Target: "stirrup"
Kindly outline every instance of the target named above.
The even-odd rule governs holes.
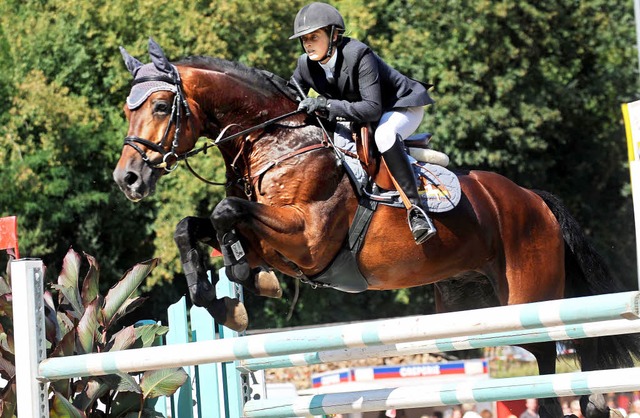
[[[430,218],[422,208],[416,205],[414,205],[407,211],[407,221],[416,243],[418,245],[422,244],[432,237],[437,233],[436,229]],[[418,220],[427,225],[415,225],[412,223]]]

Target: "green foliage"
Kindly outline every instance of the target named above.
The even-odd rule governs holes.
[[[84,278],[80,280],[82,257],[71,249],[64,258],[62,269],[56,284],[51,286],[57,293],[57,303],[48,291],[45,296],[46,314],[45,323],[49,357],[67,356],[90,353],[116,351],[134,348],[150,347],[156,340],[167,332],[169,328],[155,324],[131,325],[114,332],[116,322],[141,305],[145,299],[136,295],[136,290],[156,266],[159,260],[155,259],[135,265],[104,296],[99,293],[100,267],[92,256],[84,254],[89,266]],[[134,412],[139,416],[156,416],[152,410],[145,407],[146,400],[162,396],[170,396],[185,382],[187,375],[182,368],[142,372],[139,380],[128,374],[97,376],[55,381],[49,386],[52,393],[50,404],[50,417],[125,417]],[[11,417],[15,409],[15,361],[13,345],[13,330],[10,293],[0,294],[0,375],[10,382],[0,396],[1,416]],[[1,277],[3,284],[0,288],[10,289]]]
[[[288,79],[300,50],[299,42],[288,40],[296,12],[306,1],[221,1],[115,0],[98,4],[87,0],[4,0],[0,2],[0,130],[0,175],[5,186],[0,194],[0,215],[19,215],[22,251],[30,256],[41,257],[55,272],[69,247],[86,248],[99,255],[107,278],[140,260],[160,255],[162,262],[142,287],[154,295],[153,303],[144,309],[156,318],[186,289],[172,236],[176,222],[188,215],[208,216],[225,191],[200,183],[183,169],[160,180],[156,196],[139,204],[128,203],[111,179],[127,127],[121,110],[131,82],[117,48],[121,45],[143,62],[147,62],[147,38],[153,36],[173,61],[189,55],[217,56],[268,70]],[[499,172],[526,186],[549,190],[563,198],[617,272],[631,287],[635,281],[635,257],[631,201],[620,103],[637,99],[638,81],[632,3],[625,0],[550,1],[515,1],[335,0],[347,23],[347,34],[370,44],[386,61],[412,77],[434,84],[432,94],[437,104],[428,108],[422,130],[434,132],[434,146],[449,153],[455,168],[480,168]],[[251,314],[268,327],[399,314],[418,307],[432,306],[430,289],[357,295],[326,294],[303,286],[291,322],[283,322],[296,291],[287,278],[284,301],[251,300]],[[216,152],[194,158],[194,165],[205,178],[223,180],[223,168]],[[344,302],[334,307],[335,297]]]

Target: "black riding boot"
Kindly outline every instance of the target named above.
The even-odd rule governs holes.
[[[422,205],[421,199],[418,193],[417,185],[415,176],[402,142],[399,138],[390,149],[382,153],[383,158],[392,175],[413,206],[408,211],[408,222],[415,241],[418,245],[423,243],[436,234],[436,229]]]

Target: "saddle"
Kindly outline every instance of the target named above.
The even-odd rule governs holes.
[[[388,168],[376,146],[372,135],[370,134],[373,130],[370,124],[360,124],[352,123],[352,138],[356,144],[358,158],[361,162],[365,171],[372,180],[381,188],[387,190],[395,190]],[[434,150],[429,147],[429,143],[432,137],[432,133],[418,133],[407,138],[403,141],[405,147],[410,155],[419,161],[444,167],[448,166],[449,160],[447,155],[441,152]]]

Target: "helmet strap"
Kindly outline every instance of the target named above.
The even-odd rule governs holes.
[[[335,25],[331,25],[331,28],[329,36],[329,44],[327,52],[323,58],[319,61],[323,61],[331,56],[333,52],[333,50],[335,46],[334,39],[333,41],[335,30]]]

